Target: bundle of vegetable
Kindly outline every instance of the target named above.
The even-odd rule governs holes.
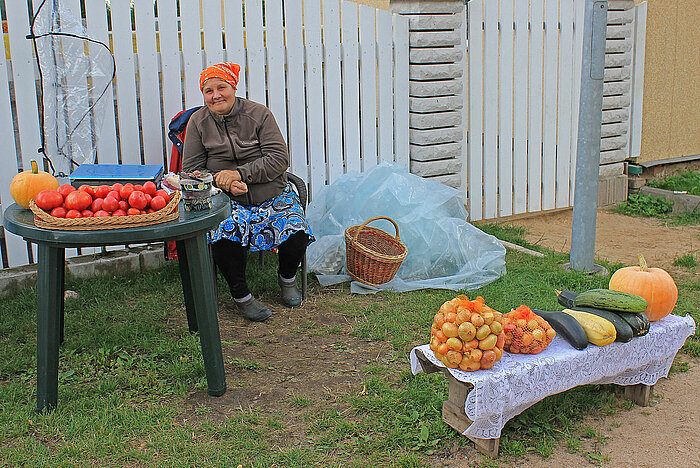
[[[466,371],[475,371],[481,369],[488,369],[501,359],[505,337],[502,324],[502,314],[486,305],[484,300],[480,295],[472,301],[466,296],[460,295],[455,298],[444,303],[436,314],[431,329],[430,347],[437,358],[450,368],[459,368]]]
[[[503,317],[503,327],[505,334],[504,350],[514,353],[532,354],[536,354],[540,352],[548,346],[556,335],[556,331],[541,317],[537,315],[526,305],[522,305],[516,309],[513,309]]]

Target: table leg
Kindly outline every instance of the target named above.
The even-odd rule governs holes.
[[[178,243],[178,255],[181,255],[180,244],[183,248],[181,252],[186,252],[188,277],[182,277],[183,287],[186,298],[189,293],[191,302],[198,326],[208,385],[208,393],[213,396],[221,396],[226,390],[226,384],[217,314],[216,291],[216,285],[212,273],[212,261],[205,235],[200,235],[193,238],[186,239]]]
[[[192,288],[185,286],[191,284],[190,277],[189,267],[186,249],[183,241],[177,241],[176,245],[178,256],[178,261],[179,269],[183,286],[183,292],[189,331],[193,333],[198,331],[197,322],[194,305],[194,298]]]
[[[65,265],[64,254],[64,249],[38,244],[37,317],[37,410],[41,412],[55,409],[57,402],[58,380],[58,363],[61,320],[61,311],[63,304],[63,273]]]

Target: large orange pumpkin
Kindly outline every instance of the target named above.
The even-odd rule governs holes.
[[[649,268],[643,256],[639,255],[640,265],[618,269],[612,276],[609,283],[609,288],[613,290],[631,293],[642,297],[649,303],[645,313],[650,321],[656,321],[670,314],[676,305],[678,294],[678,289],[672,277],[664,270],[660,268]]]
[[[10,189],[10,193],[16,203],[24,208],[29,208],[29,202],[41,191],[47,189],[58,189],[59,183],[55,177],[47,172],[38,170],[37,162],[31,159],[31,170],[27,170],[19,173],[15,176],[11,182]]]

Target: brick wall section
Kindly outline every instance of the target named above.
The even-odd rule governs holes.
[[[466,63],[465,6],[461,0],[418,1],[414,0],[391,0],[391,11],[408,17],[409,21],[410,125],[410,169],[412,173],[458,188],[461,184],[462,159],[466,124],[463,120],[463,73]]]
[[[609,0],[608,11],[608,23],[606,37],[606,50],[601,137],[600,177],[598,202],[599,206],[608,206],[627,199],[627,179],[624,161],[628,158],[629,124],[631,97],[631,67],[633,51],[634,0]]]

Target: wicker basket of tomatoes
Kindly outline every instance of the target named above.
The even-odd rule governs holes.
[[[42,190],[30,202],[30,209],[33,213],[35,225],[42,228],[62,230],[91,230],[114,229],[152,225],[166,222],[179,218],[178,206],[181,196],[179,190],[169,194],[164,190],[158,190],[154,182],[147,182],[142,185],[124,184],[119,183],[96,186],[82,185],[77,189],[67,184],[59,186],[57,190]]]

